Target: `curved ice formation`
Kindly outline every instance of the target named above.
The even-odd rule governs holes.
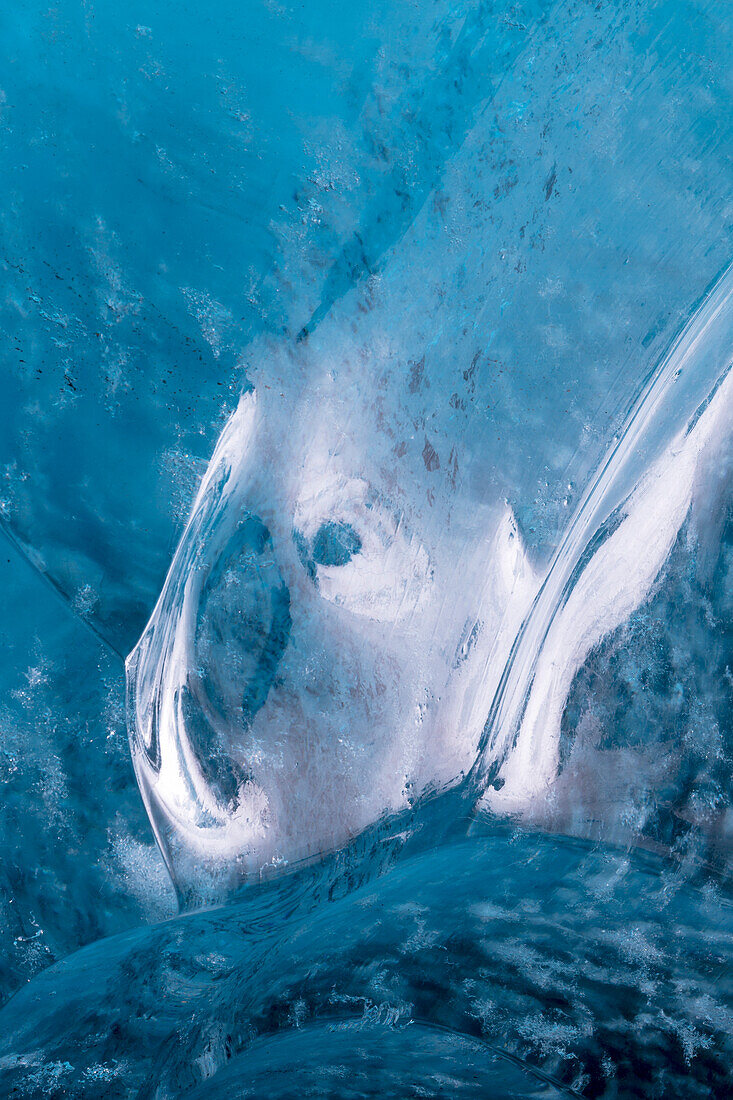
[[[547,790],[557,774],[561,721],[573,679],[592,649],[642,604],[669,555],[700,486],[701,470],[730,443],[733,425],[733,269],[729,268],[704,300],[651,377],[629,414],[625,425],[588,488],[555,555],[525,623],[520,630],[487,723],[478,762],[471,779],[483,807],[499,813],[526,813]]]
[[[150,621],[128,662],[128,719],[135,771],[157,836],[179,890],[202,896],[201,879],[226,883],[343,845],[382,815],[406,809],[426,790],[455,784],[470,771],[490,702],[514,637],[538,585],[510,509],[473,508],[469,515],[442,520],[424,507],[424,484],[409,497],[369,455],[370,426],[343,428],[346,398],[324,378],[314,389],[318,405],[296,411],[265,385],[246,393],[222,433]]]
[[[148,812],[179,891],[202,895],[201,879],[221,885],[342,846],[380,817],[409,808],[428,791],[467,782],[466,797],[498,812],[522,812],[546,791],[557,771],[560,722],[573,677],[593,646],[644,601],[689,511],[700,461],[729,436],[733,380],[729,372],[733,318],[730,270],[708,296],[646,385],[580,504],[542,582],[528,561],[512,511],[461,498],[443,501],[430,489],[431,456],[427,450],[407,486],[389,465],[375,457],[380,407],[327,369],[293,399],[263,383],[244,395],[221,435],[153,614],[128,663],[129,725],[134,764]]]

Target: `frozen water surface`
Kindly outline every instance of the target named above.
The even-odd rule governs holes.
[[[722,3],[704,2],[415,3],[85,4],[26,5],[4,12],[0,82],[2,317],[6,354],[0,421],[0,517],[4,602],[0,675],[1,1090],[9,1095],[93,1097],[728,1096],[733,1051],[731,817],[733,654],[731,17]]]

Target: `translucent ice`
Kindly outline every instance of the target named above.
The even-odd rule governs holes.
[[[258,872],[268,863],[292,862],[339,845],[383,815],[409,807],[424,791],[460,781],[472,765],[494,686],[536,582],[510,509],[474,503],[466,512],[435,499],[426,507],[428,468],[413,484],[401,485],[369,457],[370,417],[368,404],[353,408],[359,392],[352,380],[346,390],[325,376],[307,399],[308,411],[297,428],[289,404],[265,389],[246,393],[220,439],[154,614],[128,664],[132,748],[138,775],[157,833],[179,880],[209,861],[220,872]]]
[[[5,350],[0,409],[0,530],[5,538],[0,719],[0,998],[0,1094],[43,1097],[263,1095],[701,1097],[728,1095],[733,1049],[730,886],[733,881],[733,450],[731,444],[731,15],[718,0],[368,0],[123,4],[5,4],[0,99],[0,312]],[[127,724],[147,815],[140,803],[123,728],[123,655],[129,652]],[[179,915],[148,816],[178,888]]]
[[[128,664],[132,748],[139,780],[159,839],[181,888],[204,868],[226,880],[336,848],[383,815],[406,809],[427,792],[469,780],[469,790],[495,811],[526,812],[557,775],[560,723],[573,678],[594,646],[639,607],[664,564],[693,499],[699,468],[730,445],[732,379],[728,372],[733,333],[730,273],[723,275],[639,395],[611,451],[601,462],[543,579],[531,567],[511,510],[454,484],[439,494],[430,487],[435,461],[426,447],[406,479],[380,459],[378,438],[387,416],[397,425],[398,396],[385,385],[376,401],[349,365],[314,373],[293,403],[267,386],[246,392],[219,441],[153,616]],[[456,433],[453,452],[470,464],[472,445]]]

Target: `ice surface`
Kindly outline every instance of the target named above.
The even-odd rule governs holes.
[[[289,1096],[306,1086],[310,1095],[401,1096],[401,1089],[462,1096],[648,1095],[721,1096],[726,1093],[733,1042],[730,977],[730,902],[715,890],[695,888],[654,857],[496,828],[422,852],[406,850],[390,874],[365,884],[354,879],[354,866],[329,864],[251,891],[246,901],[222,911],[202,912],[92,945],[39,977],[1,1014],[0,1070],[7,1092],[66,1070],[63,1083],[72,1097],[89,1095],[89,1076],[107,1072],[117,1093],[186,1095]]]
[[[642,604],[665,563],[697,495],[706,494],[706,508],[730,508],[730,489],[724,478],[719,485],[720,500],[711,499],[711,470],[716,463],[728,465],[733,425],[733,377],[730,372],[733,341],[733,271],[728,271],[704,302],[633,408],[627,425],[593,481],[556,554],[530,616],[525,623],[501,696],[494,702],[478,774],[492,769],[497,777],[482,796],[486,804],[495,809],[529,810],[537,794],[545,792],[557,776],[560,726],[573,679],[593,649]]]
[[[0,515],[4,603],[0,709],[0,996],[0,1092],[25,1096],[473,1096],[710,1097],[729,1092],[733,1000],[730,985],[733,732],[731,510],[731,32],[726,6],[711,0],[309,3],[31,3],[3,12],[0,306],[6,353],[0,416]]]

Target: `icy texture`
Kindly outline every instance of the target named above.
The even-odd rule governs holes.
[[[704,0],[310,3],[68,3],[7,6],[0,77],[1,319],[7,352],[0,412],[0,524],[4,539],[0,744],[0,996],[0,1093],[30,1097],[324,1096],[719,1097],[730,1092],[733,637],[731,454],[731,31],[725,4]]]
[[[125,727],[124,690],[117,658],[109,653],[9,543],[3,543],[0,560],[3,612],[0,636],[3,658],[0,668],[0,848],[2,852],[0,904],[0,999],[3,1003],[23,982],[86,942],[138,925],[141,920],[163,918],[175,912],[175,897],[140,807],[129,757]]]
[[[278,880],[277,888],[253,888],[245,901],[226,910],[200,913],[93,945],[40,977],[1,1013],[0,1070],[5,1088],[19,1087],[41,1096],[43,1085],[62,1084],[68,1097],[95,1095],[91,1082],[105,1080],[111,1096],[322,1096],[522,1096],[725,1096],[733,1044],[730,903],[713,888],[695,889],[664,862],[548,837],[510,834],[494,826],[489,835],[459,836],[422,854],[406,849],[392,872],[365,886],[344,863]]]
[[[387,812],[405,810],[427,787],[441,787],[467,773],[473,761],[491,697],[534,584],[510,510],[497,520],[488,509],[476,509],[463,521],[428,510],[365,459],[371,423],[346,435],[339,426],[348,410],[326,383],[319,386],[318,436],[313,440],[310,414],[301,429],[283,438],[282,410],[255,393],[246,394],[220,440],[154,615],[129,663],[131,739],[138,776],[159,837],[182,888],[209,863],[215,878],[239,865],[245,874],[330,850]]]
[[[530,615],[524,623],[502,689],[493,704],[479,772],[493,771],[496,777],[483,799],[495,809],[529,809],[534,796],[548,787],[557,775],[560,726],[573,678],[593,649],[640,606],[665,563],[683,523],[700,495],[705,499],[694,511],[725,510],[732,504],[728,482],[713,475],[715,465],[728,466],[733,428],[733,376],[730,371],[733,342],[733,271],[728,272],[705,301],[650,381],[608,457],[603,461],[554,557]]]
[[[471,771],[469,790],[497,812],[529,812],[557,775],[561,719],[574,676],[592,649],[642,603],[667,558],[697,492],[709,487],[711,465],[727,456],[733,421],[733,376],[728,374],[733,335],[733,276],[726,272],[650,379],[578,507],[544,578],[535,577],[511,512],[468,503],[457,485],[447,500],[430,496],[431,455],[423,452],[423,474],[402,482],[375,462],[371,446],[379,428],[354,379],[314,380],[303,431],[284,431],[297,415],[280,400],[247,393],[219,441],[158,605],[129,666],[133,756],[143,792],[160,841],[184,894],[207,866],[216,880],[237,868],[247,875],[337,847],[381,816],[408,808],[422,793],[460,782]]]

